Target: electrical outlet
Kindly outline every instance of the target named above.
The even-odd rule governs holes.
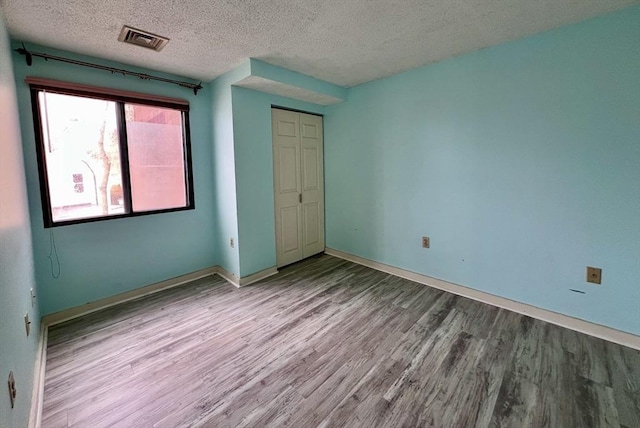
[[[31,322],[29,318],[29,314],[27,313],[24,318],[25,322],[26,333],[28,337],[30,333],[30,328]]]
[[[425,236],[423,236],[422,239],[422,247],[425,248],[430,248],[430,238]]]
[[[586,281],[590,283],[599,284],[601,284],[602,272],[601,268],[589,267],[588,265],[587,270]]]
[[[234,238],[230,238],[230,242],[229,240],[230,246],[232,248],[236,247],[235,246]]]
[[[8,379],[8,383],[9,395],[11,406],[11,408],[14,408],[15,401],[17,393],[16,389],[14,376],[12,371],[10,371]]]
[[[36,306],[35,305],[36,300],[36,296],[35,292],[33,288],[30,289],[31,303],[32,307]]]

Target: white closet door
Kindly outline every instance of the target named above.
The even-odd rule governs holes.
[[[322,117],[300,113],[301,154],[302,214],[302,221],[303,229],[302,236],[303,258],[324,251],[324,198],[323,175],[323,140]]]
[[[322,117],[276,109],[272,109],[272,136],[273,140],[276,236],[277,267],[283,266],[320,252],[324,251],[324,214]]]

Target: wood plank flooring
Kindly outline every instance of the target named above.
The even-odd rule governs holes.
[[[217,277],[206,278],[50,328],[47,359],[42,427],[437,427],[640,427],[640,352],[328,256],[322,255],[289,267],[261,283],[239,290]]]

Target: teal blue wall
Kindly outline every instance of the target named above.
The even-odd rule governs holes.
[[[349,91],[343,87],[300,73],[280,67],[252,58],[251,57],[250,62],[251,75],[263,78],[320,94],[340,100],[345,100]]]
[[[33,238],[36,278],[39,288],[42,313],[47,314],[215,265],[214,227],[213,158],[211,138],[211,91],[208,84],[196,97],[193,92],[181,87],[116,75],[101,71],[35,58],[32,67],[27,67],[23,57],[14,54],[14,65],[21,124]],[[50,249],[49,231],[43,227],[29,88],[23,81],[26,76],[34,76],[187,99],[191,107],[190,116],[195,198],[195,210],[59,227],[53,229],[61,266],[61,276],[56,279],[52,278],[48,256]],[[122,64],[81,56],[44,47],[29,45],[31,49],[121,68],[133,68]],[[150,70],[134,69],[138,71],[161,75]],[[182,79],[176,75],[168,78]]]
[[[327,108],[325,118],[326,246],[635,334],[640,334],[640,7],[633,8],[445,61],[349,89],[349,101]],[[589,265],[603,268],[602,286],[585,283],[585,267]],[[431,236],[431,249],[420,247],[420,236]],[[568,289],[583,290],[586,294],[577,294]]]
[[[235,69],[219,77],[211,83],[212,92],[210,113],[212,122],[213,170],[212,190],[215,197],[215,213],[214,234],[216,238],[213,244],[216,249],[217,263],[228,272],[240,277],[240,266],[238,245],[230,246],[230,239],[238,242],[237,201],[235,171],[234,138],[231,84],[249,74],[249,60]]]
[[[9,40],[3,16],[0,9],[0,381],[0,427],[9,428],[22,428],[28,425],[34,371],[40,326],[39,306],[32,307],[30,293],[30,289],[36,287],[34,274],[30,224],[26,190],[17,103]],[[11,409],[9,396],[6,382],[10,371],[14,373],[18,394],[15,408]],[[28,313],[32,323],[32,330],[30,336],[26,337],[24,315]]]
[[[240,275],[244,277],[276,265],[273,166],[271,120],[271,105],[320,114],[324,114],[324,107],[239,87],[232,87],[234,141],[239,235],[238,244],[240,263]]]

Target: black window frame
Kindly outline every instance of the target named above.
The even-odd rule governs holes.
[[[50,81],[41,81],[37,78],[27,78],[26,80],[30,88],[35,137],[41,200],[43,213],[44,229],[70,225],[144,216],[157,214],[183,211],[195,209],[195,196],[194,192],[189,112],[189,105],[186,101],[132,92],[115,90],[107,88],[79,85],[71,83]],[[68,220],[54,221],[50,198],[44,137],[38,94],[43,91],[47,92],[116,102],[116,120],[118,131],[123,192],[125,213],[114,214]],[[181,112],[182,121],[184,168],[187,206],[164,209],[134,212],[132,208],[130,169],[128,155],[128,143],[124,107],[127,103],[174,109]]]

